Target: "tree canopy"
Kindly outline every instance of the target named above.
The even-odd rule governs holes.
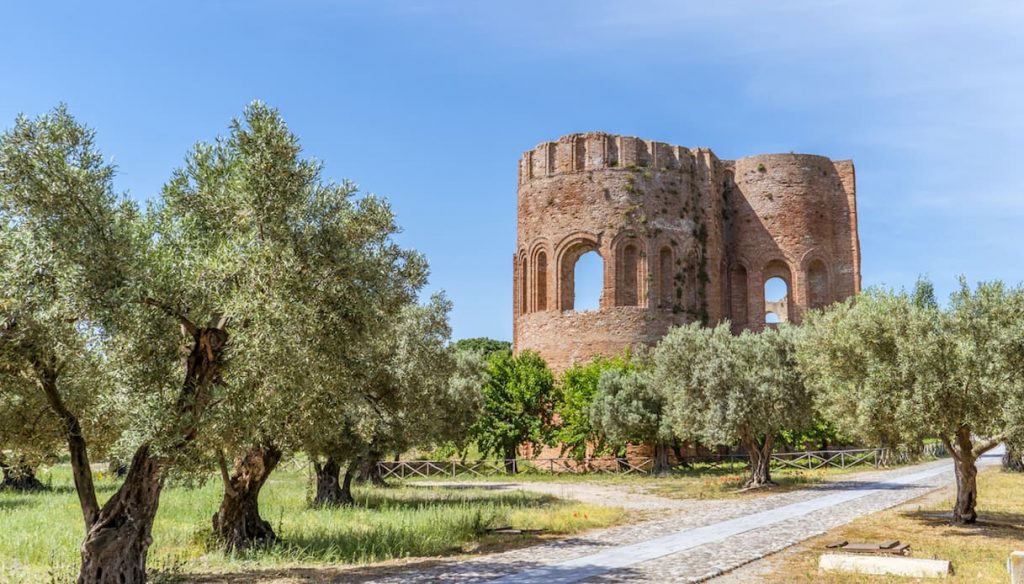
[[[508,472],[517,472],[515,463],[520,445],[529,444],[535,449],[548,440],[552,429],[553,407],[556,397],[553,375],[542,358],[534,352],[525,351],[514,357],[505,352],[496,352],[489,357],[487,367],[488,379],[483,389],[484,403],[481,415],[473,427],[472,433],[480,451],[485,455],[494,454],[505,458]]]

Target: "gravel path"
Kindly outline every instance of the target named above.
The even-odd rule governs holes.
[[[577,537],[457,562],[445,562],[426,568],[393,571],[363,581],[390,583],[457,583],[491,581],[496,584],[597,582],[695,582],[707,580],[867,514],[874,513],[922,495],[953,481],[952,462],[945,460],[893,470],[856,473],[842,479],[787,493],[743,500],[705,501],[678,501],[635,492],[630,487],[608,484],[556,483],[469,483],[465,486],[505,489],[521,488],[569,498],[665,513],[664,517],[630,525],[591,532]],[[979,465],[998,464],[1000,455],[994,452],[979,461]]]

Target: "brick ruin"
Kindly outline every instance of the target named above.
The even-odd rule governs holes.
[[[690,148],[606,133],[571,134],[526,152],[519,163],[517,248],[513,258],[513,350],[536,350],[556,372],[597,355],[615,355],[631,345],[656,343],[670,327],[696,321],[712,324],[729,319],[735,330],[760,329],[773,321],[799,323],[804,311],[852,296],[860,290],[860,253],[857,229],[854,163],[805,154],[772,154],[722,161],[708,148]],[[598,310],[574,311],[574,270],[578,258],[594,250],[603,262],[603,286]],[[765,282],[779,277],[786,287],[779,297],[766,299]]]

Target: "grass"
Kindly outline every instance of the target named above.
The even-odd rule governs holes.
[[[273,526],[283,542],[264,549],[238,554],[225,553],[210,543],[210,521],[222,495],[219,480],[200,487],[166,486],[155,523],[149,565],[157,573],[182,574],[335,564],[362,564],[391,559],[447,555],[522,543],[522,537],[486,534],[486,528],[501,525],[547,530],[552,535],[562,535],[623,522],[627,519],[622,509],[563,501],[549,496],[524,492],[497,493],[483,489],[452,489],[406,486],[389,489],[355,488],[356,506],[350,509],[313,510],[306,505],[313,485],[303,470],[288,468],[275,472],[261,494],[261,513]],[[40,479],[51,484],[54,490],[40,494],[0,493],[0,582],[40,582],[74,580],[83,525],[68,468],[61,465],[40,473]],[[117,483],[101,473],[97,480],[101,498],[110,497]]]
[[[817,563],[826,543],[839,540],[854,542],[874,542],[892,539],[911,544],[911,557],[951,560],[955,574],[945,581],[977,584],[1007,582],[1006,561],[1011,551],[1024,548],[1024,474],[1004,472],[998,469],[989,469],[979,473],[979,522],[972,526],[957,526],[950,523],[950,514],[955,496],[955,487],[947,488],[886,511],[861,518],[802,544],[792,553],[785,553],[773,561],[770,573],[763,576],[765,582],[786,583],[810,582],[830,584],[898,582],[913,581],[905,578],[826,573],[817,571]]]

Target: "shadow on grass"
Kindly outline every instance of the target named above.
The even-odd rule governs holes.
[[[954,534],[958,536],[983,536],[1012,537],[1019,538],[1024,537],[1024,513],[994,512],[980,512],[976,522],[972,524],[953,523],[952,512],[942,512],[921,510],[902,513],[903,516],[929,528],[949,528],[949,534]]]
[[[4,494],[6,495],[0,498],[0,511],[9,510],[19,508],[37,506],[41,505],[44,502],[38,498],[33,498],[32,495],[16,495]]]
[[[524,561],[503,562],[475,560],[470,567],[459,562],[425,559],[378,565],[346,568],[328,567],[311,567],[209,574],[188,574],[186,579],[179,580],[204,584],[245,584],[267,582],[285,579],[312,583],[343,582],[350,584],[364,584],[383,581],[398,582],[424,582],[453,581],[460,579],[453,574],[466,570],[464,578],[476,580],[496,578],[508,575],[518,575],[531,570],[539,570],[531,582],[571,580],[581,574],[592,576],[607,573],[603,567],[586,565],[567,567]],[[629,567],[612,571],[616,581],[634,581],[640,579],[641,574]]]
[[[377,510],[392,509],[425,509],[433,507],[458,507],[479,504],[485,504],[524,508],[543,507],[557,502],[559,498],[549,495],[522,492],[488,493],[446,493],[449,489],[453,491],[461,491],[480,487],[445,487],[415,487],[424,491],[420,493],[404,493],[393,491],[366,491],[355,493],[355,508],[364,508]]]

